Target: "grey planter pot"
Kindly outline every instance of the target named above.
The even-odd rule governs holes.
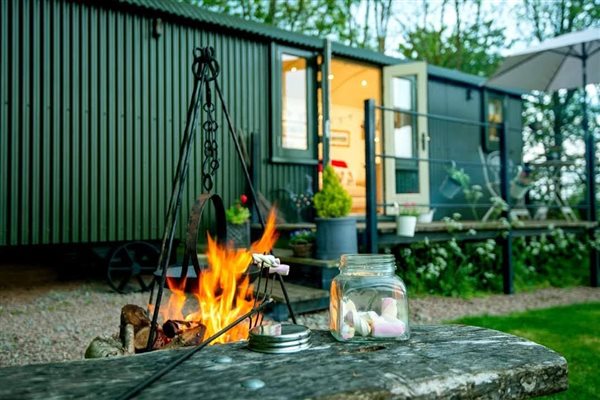
[[[242,224],[232,224],[227,221],[227,241],[233,243],[234,248],[249,248],[251,243],[250,232],[250,226],[249,222]]]
[[[460,191],[462,187],[459,182],[452,178],[448,176],[446,176],[439,189],[443,196],[448,199],[453,199]]]
[[[316,259],[337,259],[343,254],[355,254],[358,252],[357,243],[357,238],[356,217],[346,217],[342,218],[315,218],[316,228]]]

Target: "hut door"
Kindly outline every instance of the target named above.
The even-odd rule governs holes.
[[[427,161],[429,145],[427,118],[423,116],[417,116],[411,113],[427,114],[427,80],[426,65],[423,61],[384,67],[384,106],[399,111],[387,111],[383,112],[384,134],[384,153],[396,158],[385,158],[385,203],[390,204],[397,202],[401,204],[414,202],[417,206],[425,208],[429,206],[429,166]],[[393,207],[387,207],[386,213],[393,213]]]

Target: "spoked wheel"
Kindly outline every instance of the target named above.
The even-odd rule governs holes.
[[[137,290],[146,291],[150,288],[154,278],[153,273],[157,266],[159,256],[159,252],[158,248],[147,242],[138,241],[125,244],[115,249],[111,255],[108,262],[107,275],[109,285],[118,292],[125,293]]]

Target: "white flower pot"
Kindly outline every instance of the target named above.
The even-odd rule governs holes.
[[[419,215],[417,218],[417,222],[420,223],[430,223],[433,221],[433,217],[435,210],[436,209],[432,209],[427,212]]]
[[[414,237],[415,229],[417,221],[417,216],[411,216],[399,215],[396,217],[397,229],[397,235],[401,236]]]

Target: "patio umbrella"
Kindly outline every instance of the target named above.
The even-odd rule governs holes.
[[[600,28],[594,28],[555,37],[522,51],[516,52],[506,58],[496,73],[487,81],[487,85],[517,88],[532,90],[551,91],[584,87],[589,83],[600,83]]]
[[[565,34],[545,41],[536,46],[514,53],[506,58],[496,73],[487,81],[486,85],[518,88],[531,90],[552,91],[561,89],[584,88],[582,111],[583,116],[582,123],[586,145],[586,158],[588,181],[588,194],[589,216],[590,220],[596,220],[595,201],[595,187],[593,183],[594,171],[594,151],[595,147],[593,135],[589,132],[587,114],[587,95],[584,87],[589,83],[600,83],[600,28],[593,28],[582,31]]]

